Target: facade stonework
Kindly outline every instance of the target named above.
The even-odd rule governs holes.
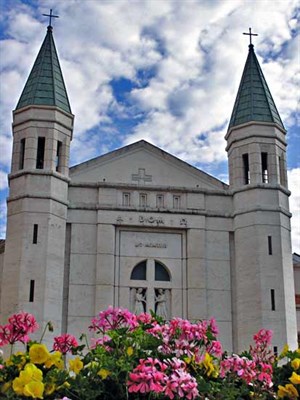
[[[194,320],[215,317],[220,330],[220,339],[227,350],[239,351],[248,346],[253,334],[263,327],[274,331],[273,345],[279,348],[287,343],[296,348],[297,336],[294,285],[290,233],[290,218],[285,160],[286,148],[285,131],[278,123],[251,120],[235,126],[233,120],[226,136],[230,181],[228,185],[169,154],[143,140],[70,168],[69,157],[73,126],[73,115],[56,105],[26,105],[13,112],[13,152],[8,203],[7,238],[0,275],[1,279],[1,315],[2,323],[12,313],[21,309],[35,314],[42,326],[51,320],[55,327],[54,335],[69,332],[78,336],[89,326],[91,318],[108,306],[125,307],[135,312],[153,310],[165,318],[178,317]]]

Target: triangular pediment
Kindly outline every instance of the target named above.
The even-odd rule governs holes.
[[[172,187],[180,187],[210,189],[222,190],[227,188],[227,185],[215,178],[145,141],[142,140],[91,160],[70,168],[70,176],[72,183],[96,183],[105,182],[111,184],[121,184]]]

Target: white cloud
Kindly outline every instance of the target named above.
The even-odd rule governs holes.
[[[0,238],[5,238],[6,234],[6,217],[7,213],[6,202],[5,200],[1,201],[0,202]]]
[[[293,252],[300,254],[300,188],[299,184],[300,180],[300,168],[295,168],[288,171],[288,179],[289,189],[292,193],[290,197],[290,209],[293,215],[291,220],[292,238],[292,246]]]
[[[255,48],[266,78],[279,111],[287,127],[295,122],[297,87],[300,83],[299,60],[299,45],[294,31],[300,23],[295,16],[297,0],[278,0],[271,3],[267,0],[246,1],[242,0],[204,1],[192,0],[180,2],[175,0],[111,1],[85,1],[70,0],[57,2],[54,12],[60,14],[60,19],[54,21],[54,36],[75,120],[74,139],[71,146],[72,161],[79,162],[107,150],[112,150],[108,143],[128,143],[143,138],[181,158],[197,165],[222,162],[226,160],[225,143],[224,137],[247,54],[248,38],[242,35],[250,26],[260,35],[254,38]],[[6,171],[10,166],[11,143],[11,111],[15,107],[44,36],[46,22],[41,15],[53,7],[53,0],[44,0],[36,5],[36,9],[19,1],[1,18],[6,20],[8,38],[1,42],[1,72],[0,105],[2,112],[0,132],[2,164]],[[128,105],[118,102],[111,87],[111,81],[126,77],[137,85],[128,96]],[[126,117],[132,116],[132,110],[144,117],[127,131],[119,131],[114,124],[112,111]],[[152,70],[150,82],[139,82],[140,69]],[[108,137],[104,144],[102,136],[104,132]]]
[[[2,190],[6,188],[7,186],[7,173],[4,173],[6,172],[0,170],[0,190]]]

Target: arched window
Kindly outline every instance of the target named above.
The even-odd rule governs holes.
[[[130,279],[133,280],[146,280],[146,261],[142,261],[133,268]]]
[[[168,271],[165,266],[161,263],[157,261],[155,261],[155,281],[170,281],[170,276]]]

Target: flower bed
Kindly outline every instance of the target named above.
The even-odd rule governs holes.
[[[0,354],[0,396],[9,399],[62,399],[66,400],[155,399],[229,399],[298,399],[300,391],[300,351],[291,351],[286,347],[277,360],[270,350],[271,332],[262,328],[254,337],[254,343],[249,350],[239,355],[223,352],[221,344],[217,339],[218,330],[214,320],[191,323],[187,320],[175,318],[167,322],[154,315],[144,314],[136,315],[124,309],[110,307],[93,319],[89,328],[95,335],[90,344],[79,344],[74,336],[67,334],[55,337],[53,347],[50,351],[44,344],[30,341],[29,335],[37,330],[38,326],[34,316],[24,312],[16,314],[9,318],[8,324],[0,327],[0,346],[11,346],[11,356],[4,361]],[[18,342],[24,343],[26,351],[13,353],[13,345]],[[287,361],[280,367],[277,361],[283,359]],[[72,356],[66,364],[66,354]],[[51,329],[51,324],[47,323],[47,328]],[[82,341],[87,335],[82,335]]]

